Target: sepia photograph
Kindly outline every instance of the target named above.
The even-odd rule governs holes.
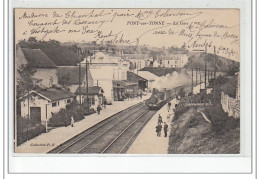
[[[240,9],[188,9],[144,8],[96,9],[84,8],[80,9],[54,8],[13,8],[14,40],[13,54],[14,58],[14,86],[13,153],[22,154],[129,154],[240,154],[241,150],[240,121]]]

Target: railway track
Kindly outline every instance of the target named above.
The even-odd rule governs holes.
[[[92,127],[86,130],[47,153],[125,153],[129,147],[141,130],[149,120],[155,113],[155,111],[149,111],[144,103],[139,103],[118,113],[98,123]]]

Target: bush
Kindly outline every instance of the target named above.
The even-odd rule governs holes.
[[[49,126],[54,127],[58,127],[70,125],[70,119],[68,115],[68,110],[64,109],[61,109],[58,113],[52,114],[54,115],[50,118],[49,122]]]
[[[41,125],[37,125],[34,127],[32,127],[25,131],[17,131],[17,144],[19,145],[26,141],[31,139],[46,131],[46,130],[45,126]]]
[[[240,120],[238,119],[234,119],[233,117],[229,117],[228,114],[224,112],[220,104],[219,105],[212,107],[207,107],[206,110],[205,114],[207,115],[212,124],[212,130],[214,131],[218,134],[223,134],[229,132],[229,131],[234,129],[239,128],[240,124]]]
[[[73,116],[75,122],[82,120],[84,117],[84,111],[82,107],[78,105],[79,104],[75,101],[72,102],[72,103],[66,106],[66,109],[62,109],[57,113],[54,114],[49,121],[49,126],[52,127],[58,127],[65,126],[65,127],[71,124],[71,117]]]
[[[28,118],[20,117],[22,116],[17,116],[17,132],[21,132],[27,129],[28,126],[29,128],[29,122]]]

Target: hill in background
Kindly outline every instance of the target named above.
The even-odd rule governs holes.
[[[205,58],[207,61],[207,69],[210,70],[214,70],[215,60],[214,54],[211,54],[209,53],[205,55],[202,53],[189,53],[189,60],[187,64],[186,63],[185,68],[191,69],[192,68],[196,68],[205,69]],[[219,71],[226,72],[230,70],[230,68],[238,68],[239,70],[240,63],[224,57],[218,56],[217,55],[216,62],[216,71]]]

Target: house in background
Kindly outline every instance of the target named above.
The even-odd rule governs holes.
[[[56,65],[42,50],[38,49],[21,48],[17,44],[16,49],[16,70],[17,68],[18,70],[21,65],[26,65],[26,64],[30,67],[34,68],[37,70],[33,77],[39,80],[39,81],[38,85],[47,87],[48,88],[55,84],[58,84],[57,66]]]
[[[150,66],[151,57],[150,59],[149,54],[124,54],[122,58],[124,61],[128,61],[130,65],[130,70],[133,72],[137,73],[137,70],[139,70],[145,67]]]
[[[152,64],[154,64],[152,66],[157,68],[161,66],[160,62],[156,60],[154,60]]]
[[[93,87],[88,87],[88,93],[87,92],[87,88],[85,87],[83,87],[79,89],[79,86],[76,90],[75,93],[77,101],[80,101],[80,97],[81,97],[81,101],[82,103],[87,101],[87,94],[88,94],[89,104],[92,108],[96,109],[97,106],[103,104],[103,94],[104,92],[102,88],[98,86],[91,86]]]
[[[51,47],[46,47],[41,49],[54,63],[57,66],[75,66],[81,61],[81,57],[78,54],[71,50],[67,47],[61,46],[57,47],[49,46]]]
[[[187,54],[179,53],[174,53],[176,54],[171,54],[166,56],[162,61],[162,66],[166,68],[183,68],[188,62],[188,56]]]
[[[29,94],[29,103],[28,100],[28,95],[23,97],[21,100],[21,116],[24,117],[30,116],[30,119],[37,123],[43,123],[43,124],[51,118],[53,114],[58,112],[63,108],[65,108],[67,104],[71,103],[75,96],[74,94],[68,91],[61,88],[48,88],[50,89],[46,89],[35,91],[31,91]]]
[[[228,77],[228,81],[220,87],[221,89],[221,104],[224,111],[224,112],[228,113],[228,116],[232,116],[235,118],[239,118],[240,116],[240,84],[239,79],[240,81],[239,73],[235,76]]]
[[[79,68],[79,66],[59,66],[58,69],[58,83],[63,86],[68,85],[69,88],[72,93],[75,93],[80,83],[81,87],[86,87],[87,85],[87,83],[86,78],[88,78],[88,86],[91,87],[93,86],[93,79],[89,69],[88,68],[88,73],[86,77],[86,73],[86,68],[84,67]]]

